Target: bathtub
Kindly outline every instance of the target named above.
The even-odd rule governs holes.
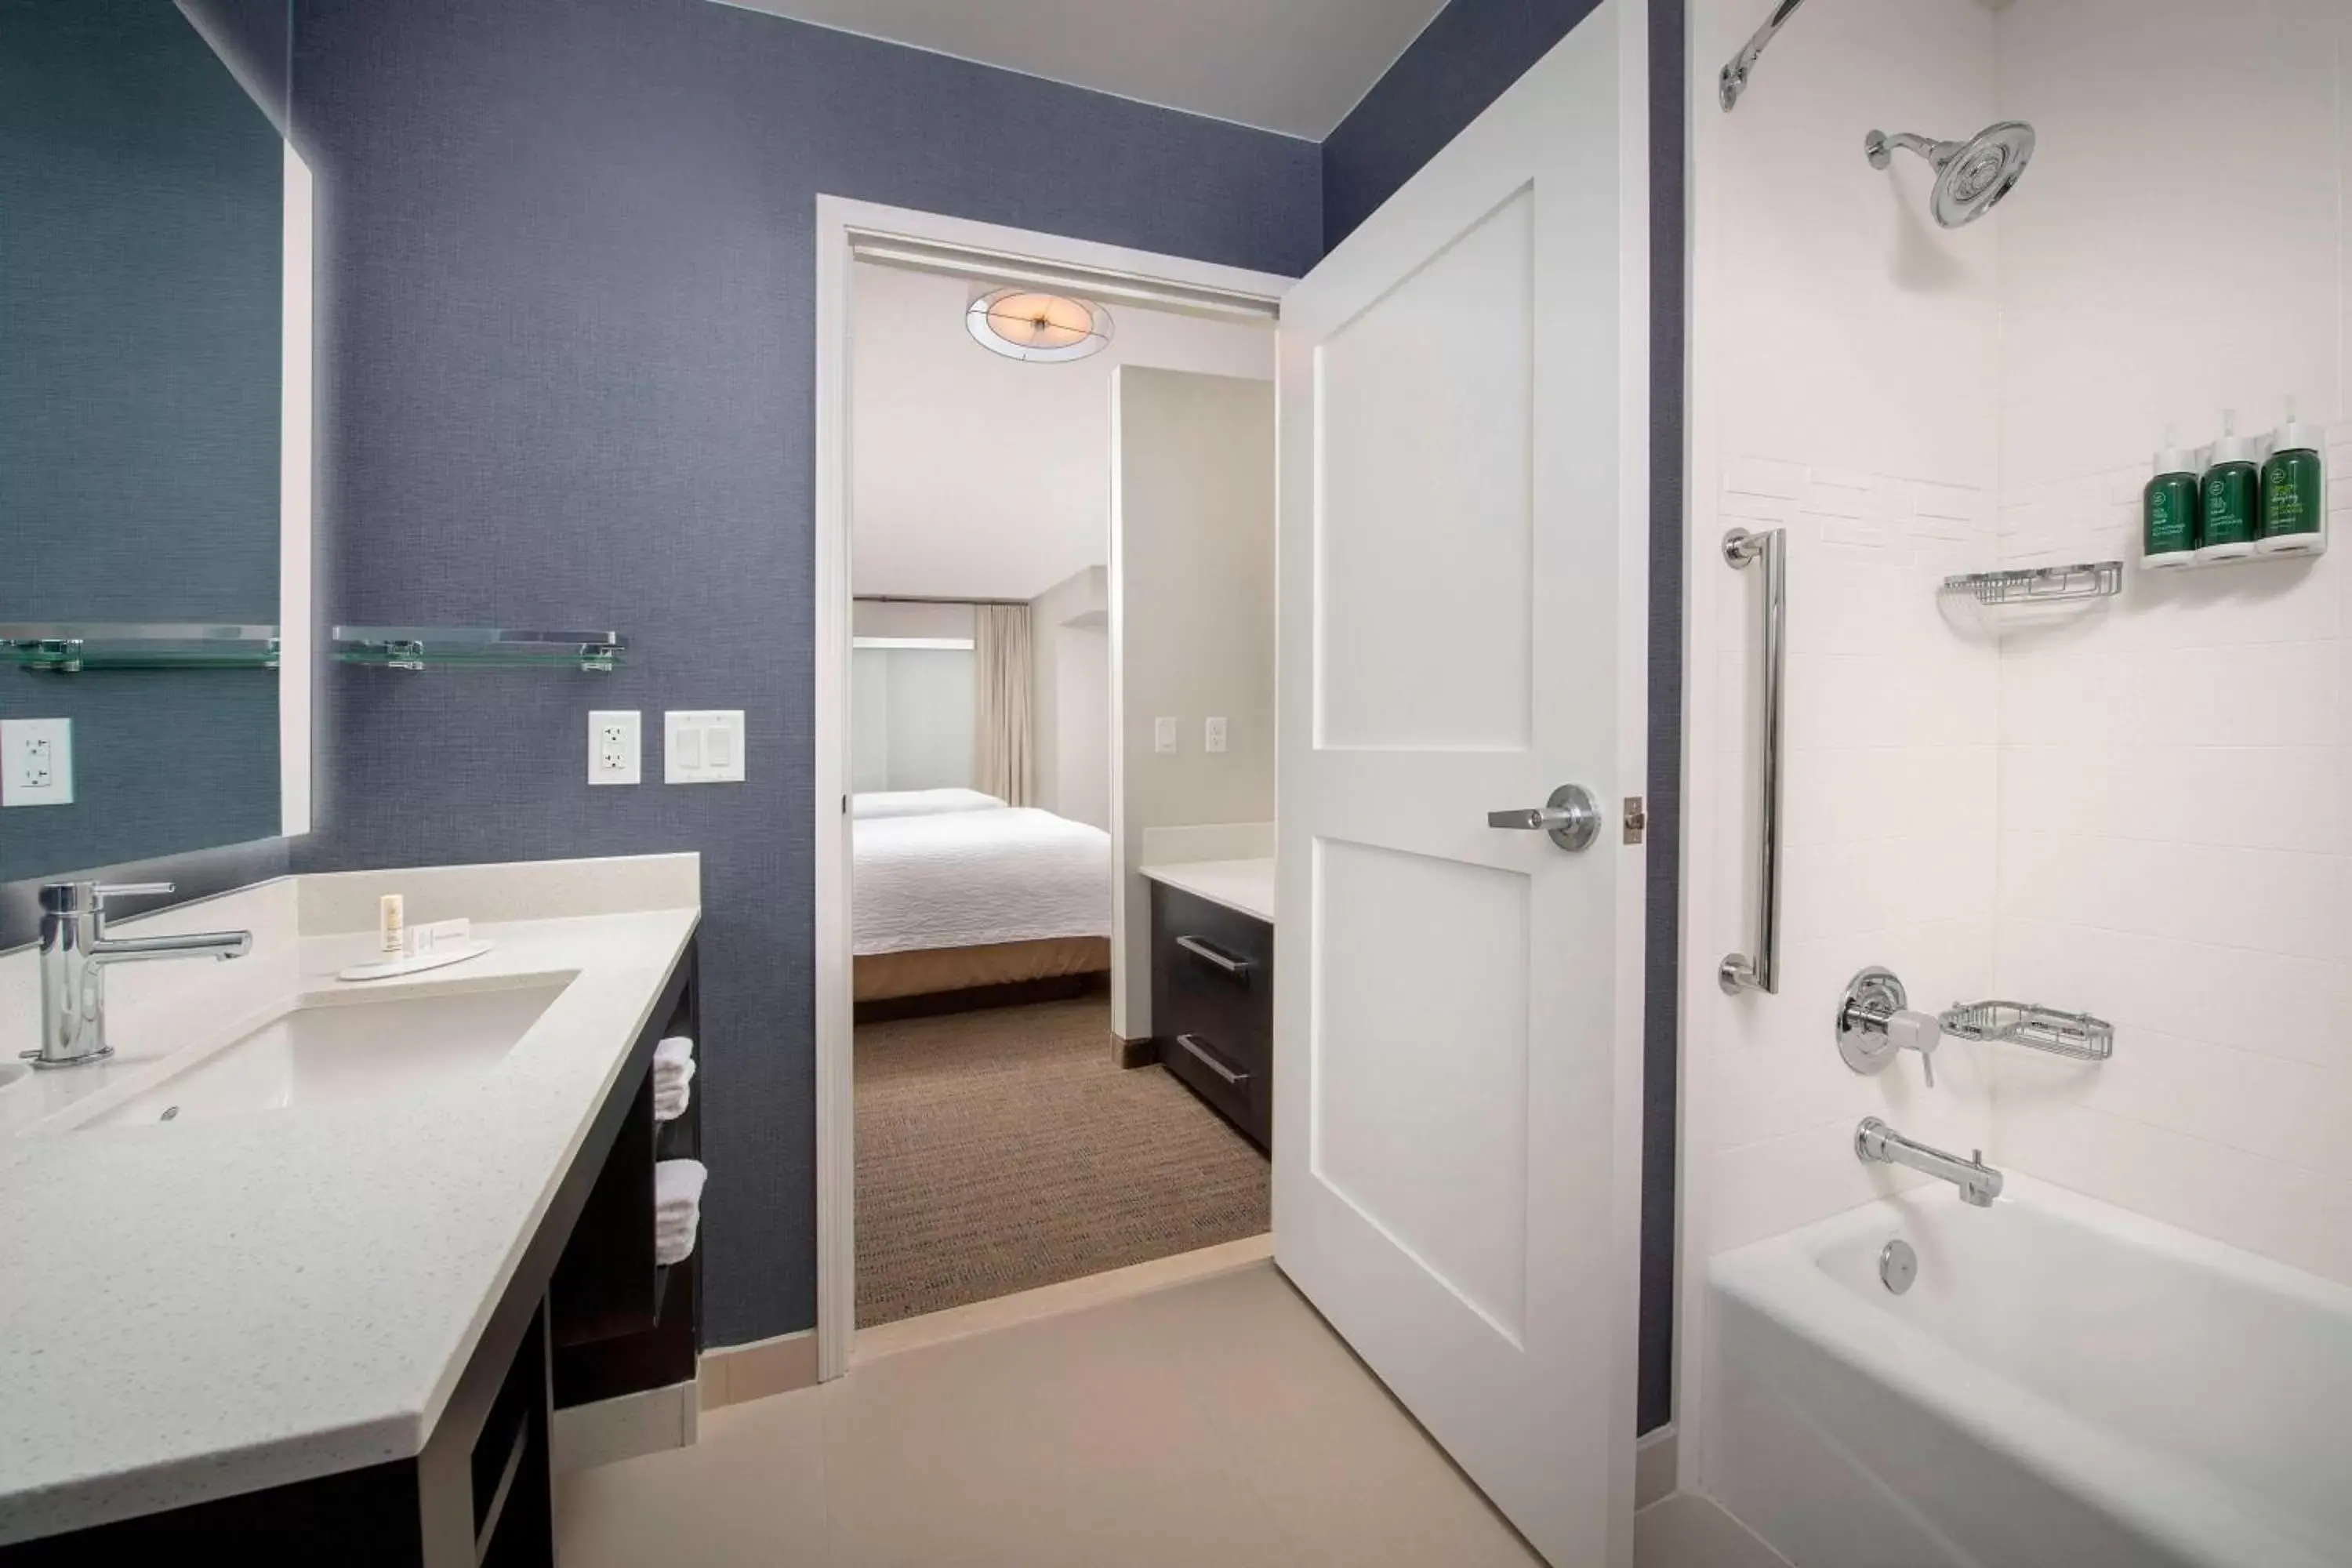
[[[1706,1489],[1801,1568],[2296,1568],[2352,1563],[2352,1290],[2058,1189],[2014,1177],[1992,1209],[1967,1208],[1940,1183],[1715,1258],[1708,1267],[1712,1377]],[[1901,1296],[1881,1284],[1878,1255],[1896,1237],[1916,1250],[1917,1280]]]

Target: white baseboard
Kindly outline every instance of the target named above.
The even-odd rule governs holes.
[[[1637,1438],[1635,1463],[1635,1509],[1645,1508],[1675,1492],[1677,1483],[1677,1440],[1675,1427],[1670,1422]]]
[[[551,1458],[554,1473],[565,1474],[647,1454],[690,1446],[697,1440],[699,1404],[697,1384],[690,1382],[554,1411],[551,1436]]]
[[[706,1350],[699,1358],[700,1402],[704,1409],[713,1409],[813,1386],[818,1382],[816,1339],[811,1329],[747,1344]]]

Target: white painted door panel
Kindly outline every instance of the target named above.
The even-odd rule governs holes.
[[[1647,336],[1643,15],[1639,0],[1608,0],[1285,299],[1280,354],[1280,831],[1275,1215],[1277,1262],[1556,1568],[1630,1562],[1638,1210],[1642,857],[1622,843],[1618,802],[1643,790]],[[1603,804],[1604,832],[1582,853],[1486,824],[1489,810],[1531,807],[1572,781]]]

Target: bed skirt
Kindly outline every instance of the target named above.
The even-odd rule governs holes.
[[[1107,972],[1111,968],[1110,942],[1103,936],[1045,939],[954,948],[918,950],[854,957],[854,1000],[866,1002],[964,990],[1039,979],[1076,976]]]

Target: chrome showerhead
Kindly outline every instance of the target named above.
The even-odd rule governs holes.
[[[2016,184],[2031,159],[2037,141],[2032,126],[2021,121],[2002,121],[1990,126],[1967,141],[1937,141],[1907,132],[1890,135],[1874,129],[1865,139],[1865,153],[1873,166],[1883,169],[1890,165],[1894,148],[1905,148],[1927,158],[1937,173],[1932,198],[1932,211],[1940,226],[1957,228],[1975,220],[1998,204]]]

